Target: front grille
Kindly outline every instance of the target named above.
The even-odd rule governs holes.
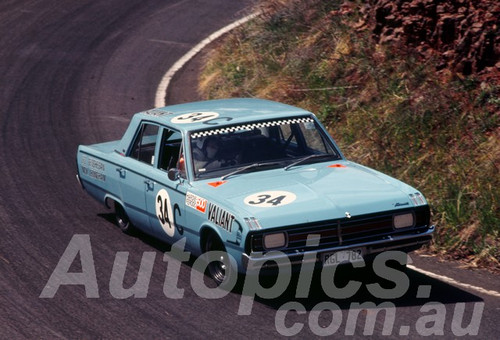
[[[408,209],[391,211],[348,218],[282,227],[266,231],[267,232],[275,232],[279,230],[286,231],[288,236],[288,246],[284,249],[279,250],[287,253],[295,253],[307,250],[324,249],[339,246],[343,246],[354,245],[360,243],[376,241],[387,239],[391,236],[418,234],[427,231],[429,226],[430,213],[428,205],[412,209]],[[415,227],[402,229],[394,229],[392,225],[394,213],[401,214],[408,212],[414,212],[416,217]],[[250,241],[250,247],[252,251],[260,252],[264,251],[263,244],[263,232],[251,234]],[[309,235],[319,235],[319,244],[316,246],[308,247],[306,243]]]

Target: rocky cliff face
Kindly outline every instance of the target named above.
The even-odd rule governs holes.
[[[401,44],[417,51],[425,58],[438,58],[438,69],[450,69],[458,74],[467,75],[475,74],[485,81],[490,81],[500,84],[500,0],[368,0],[365,15],[376,40],[380,43],[390,43]]]

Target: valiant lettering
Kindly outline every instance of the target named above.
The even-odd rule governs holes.
[[[235,219],[234,215],[233,215],[226,211],[211,203],[209,203],[208,212],[208,219],[220,227],[228,231],[229,232],[231,232],[231,228],[233,220]]]

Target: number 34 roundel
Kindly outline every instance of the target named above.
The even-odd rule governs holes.
[[[165,189],[161,189],[157,194],[156,199],[156,211],[157,217],[162,227],[168,236],[173,237],[175,233],[175,228],[173,212],[169,195]]]
[[[244,199],[244,203],[250,206],[266,208],[279,207],[291,203],[296,200],[296,195],[293,193],[285,191],[266,191],[253,194],[248,196]]]

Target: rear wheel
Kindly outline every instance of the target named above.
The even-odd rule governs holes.
[[[123,233],[130,234],[134,231],[134,227],[130,221],[129,218],[124,209],[119,203],[115,202],[115,213],[116,223]]]

